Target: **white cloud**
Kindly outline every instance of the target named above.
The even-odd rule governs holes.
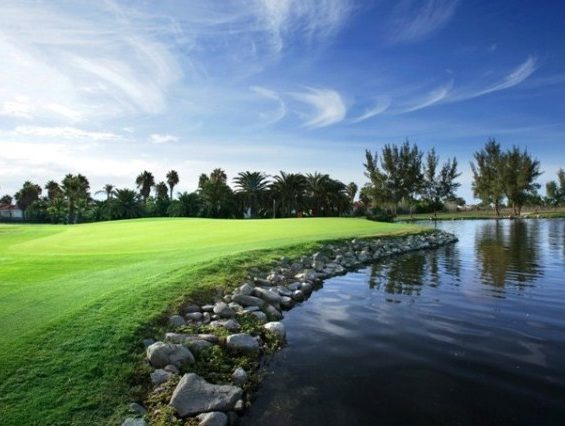
[[[346,117],[347,109],[339,93],[335,90],[327,89],[307,88],[307,91],[302,93],[293,93],[292,95],[299,101],[307,104],[312,108],[313,112],[308,120],[304,124],[304,126],[311,129],[325,127],[342,121]]]
[[[272,90],[263,87],[257,86],[253,86],[249,88],[257,94],[262,97],[274,101],[277,105],[277,109],[273,112],[260,112],[261,117],[265,119],[271,124],[275,123],[279,121],[285,117],[287,113],[287,108],[285,103],[281,97],[278,93]]]
[[[386,36],[389,43],[396,44],[414,42],[422,40],[430,36],[441,29],[447,24],[454,14],[459,0],[433,0],[417,1],[405,0],[398,2],[390,18],[390,23],[387,27],[387,32]]]
[[[149,138],[150,142],[156,144],[162,144],[179,141],[179,137],[169,134],[151,134]]]
[[[505,90],[511,88],[520,84],[530,77],[537,69],[537,60],[535,57],[529,56],[526,61],[521,64],[499,81],[485,88],[479,89],[467,89],[458,93],[454,93],[454,96],[450,98],[450,101],[461,101],[475,98],[495,92]]]
[[[369,109],[366,110],[363,114],[356,118],[351,121],[353,123],[358,123],[364,121],[380,114],[384,112],[388,109],[391,104],[390,98],[386,97],[382,97],[377,100],[375,105]]]
[[[433,90],[427,94],[422,98],[418,100],[412,105],[402,111],[403,112],[411,112],[423,109],[431,106],[437,104],[447,98],[453,86],[453,81],[450,82]]]
[[[29,136],[49,138],[80,139],[86,139],[94,141],[112,141],[123,140],[122,136],[114,133],[106,132],[98,132],[88,131],[72,127],[54,127],[32,126],[17,126],[14,130],[8,133],[9,135],[16,136]]]

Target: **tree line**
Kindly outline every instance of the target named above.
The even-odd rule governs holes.
[[[358,187],[355,183],[346,184],[325,174],[317,172],[304,174],[282,172],[272,177],[260,171],[247,171],[239,173],[233,180],[233,189],[228,183],[228,176],[222,168],[216,168],[209,174],[202,174],[199,178],[197,191],[191,192],[182,192],[173,197],[174,189],[179,183],[178,171],[172,170],[168,172],[164,181],[157,182],[153,174],[146,170],[139,174],[135,180],[136,190],[128,188],[117,188],[109,183],[94,195],[103,194],[105,199],[99,201],[93,197],[88,179],[80,174],[67,174],[61,182],[50,180],[44,187],[27,180],[13,198],[9,195],[2,197],[0,203],[9,205],[15,200],[17,207],[23,210],[26,221],[74,224],[80,222],[156,217],[260,218],[275,217],[320,216],[339,216],[351,214]]]
[[[88,178],[80,174],[67,174],[61,182],[49,181],[44,187],[27,180],[13,198],[9,195],[0,198],[0,204],[11,204],[14,199],[28,221],[60,223],[125,219],[156,216],[165,217],[253,218],[362,215],[389,218],[401,212],[436,212],[445,209],[446,204],[464,205],[466,201],[455,194],[460,185],[457,159],[453,157],[441,162],[434,148],[426,153],[415,144],[406,141],[400,145],[386,144],[379,153],[366,150],[364,168],[368,180],[359,193],[359,201],[354,201],[359,189],[354,182],[347,184],[319,172],[305,174],[284,172],[271,176],[259,171],[238,172],[229,186],[227,174],[221,167],[199,177],[197,191],[173,194],[180,177],[175,170],[168,171],[164,180],[157,182],[153,174],[145,169],[135,180],[136,189],[117,188],[109,183],[94,194],[105,194],[104,201],[93,198]],[[546,197],[539,196],[537,179],[541,175],[540,162],[525,150],[514,147],[504,152],[494,139],[490,139],[481,150],[475,152],[471,162],[473,195],[480,200],[482,206],[492,208],[498,216],[503,206],[511,207],[514,215],[519,215],[524,205],[565,206],[565,171],[560,169],[555,180],[546,183]]]

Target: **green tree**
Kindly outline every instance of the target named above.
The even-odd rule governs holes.
[[[47,196],[48,200],[52,201],[57,198],[63,197],[63,191],[60,186],[56,181],[51,180],[50,179],[45,186],[46,191],[47,189]]]
[[[202,201],[202,212],[204,216],[217,218],[224,217],[230,217],[234,215],[235,209],[235,201],[233,192],[227,184],[227,175],[222,169],[216,168],[210,175],[205,177],[201,176],[200,179],[199,195]]]
[[[541,186],[534,181],[542,174],[539,161],[531,157],[527,150],[521,151],[516,145],[504,155],[505,163],[502,175],[503,175],[505,194],[512,209],[514,215],[520,215],[522,208],[529,198],[536,195],[536,190]]]
[[[331,180],[328,174],[322,174],[318,172],[311,174],[309,173],[305,175],[305,188],[306,202],[313,217],[314,216],[320,216],[324,212],[324,208],[327,206],[328,202],[330,187],[330,182]]]
[[[68,204],[68,223],[77,223],[82,212],[86,210],[90,196],[89,190],[90,186],[89,182],[86,177],[80,174],[75,175],[67,174],[64,178],[62,182],[61,188]]]
[[[553,180],[546,183],[546,202],[553,206],[559,206],[565,203],[565,170],[559,169],[558,174],[557,172],[558,181]]]
[[[142,217],[144,210],[138,194],[134,191],[130,189],[115,189],[115,197],[110,200],[110,217],[113,219],[130,219]]]
[[[34,202],[38,201],[40,196],[42,192],[42,188],[38,185],[33,183],[30,181],[25,181],[21,189],[14,195],[16,202],[17,207],[22,210],[25,218],[27,218],[26,211]]]
[[[168,215],[172,217],[197,217],[199,214],[201,206],[201,200],[197,192],[192,193],[184,192],[177,194],[177,199],[172,201],[168,209]]]
[[[10,195],[6,194],[0,198],[0,204],[5,205],[11,205],[13,201],[13,197]]]
[[[353,204],[356,195],[358,190],[358,186],[355,182],[351,182],[347,185],[346,190],[346,191],[351,203]]]
[[[280,206],[279,211],[283,217],[289,217],[298,213],[302,206],[306,187],[306,179],[302,174],[294,173],[286,173],[281,171],[279,175],[274,176],[274,180],[271,184],[271,190],[275,200]]]
[[[179,177],[177,171],[173,170],[171,170],[166,174],[167,183],[170,189],[170,198],[172,201],[173,197],[173,190],[175,186],[179,183]]]
[[[111,184],[105,184],[102,190],[97,191],[96,194],[105,194],[106,196],[106,200],[109,200],[115,193],[115,186]]]
[[[265,201],[268,191],[269,185],[268,176],[261,172],[257,171],[253,172],[246,171],[244,172],[240,172],[234,179],[236,186],[236,192],[243,198],[244,208],[249,208],[250,210],[251,217],[256,217],[261,205]]]
[[[136,177],[136,184],[144,203],[146,202],[151,192],[151,188],[155,185],[155,181],[154,177],[152,173],[148,171],[144,171]]]
[[[443,207],[444,202],[451,198],[455,198],[455,191],[461,185],[454,180],[461,175],[457,171],[457,162],[456,158],[448,159],[442,166],[438,174],[437,169],[439,162],[439,157],[433,149],[427,153],[424,169],[424,177],[422,189],[422,199],[432,208],[435,216],[437,211]]]
[[[506,161],[504,153],[502,152],[499,144],[493,139],[489,139],[484,148],[474,154],[475,163],[471,161],[471,166],[473,177],[472,189],[475,197],[480,199],[485,204],[493,206],[497,216],[500,216],[500,208],[504,197],[505,191],[504,173]]]

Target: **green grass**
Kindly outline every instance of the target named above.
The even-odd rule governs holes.
[[[282,254],[298,255],[315,246],[315,242],[345,238],[414,232],[422,229],[413,226],[370,222],[362,219],[316,219],[254,220],[244,221],[194,219],[150,219],[65,226],[53,225],[0,225],[0,425],[65,424],[103,424],[117,421],[136,386],[134,371],[142,350],[140,340],[167,309],[179,303],[183,296],[196,294],[241,278],[247,268],[271,261]]]

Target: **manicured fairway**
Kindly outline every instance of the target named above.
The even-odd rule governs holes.
[[[262,250],[251,258],[260,259],[269,250],[336,238],[410,232],[420,229],[409,225],[377,223],[361,219],[326,218],[240,221],[199,219],[150,219],[66,226],[50,225],[0,225],[0,424],[98,424],[108,422],[117,407],[127,401],[131,374],[137,354],[142,351],[138,341],[142,328],[165,310],[170,303],[197,286],[211,285],[202,271],[203,266],[216,265],[216,277],[222,277],[222,264],[234,266],[230,259],[245,260],[245,251]]]

